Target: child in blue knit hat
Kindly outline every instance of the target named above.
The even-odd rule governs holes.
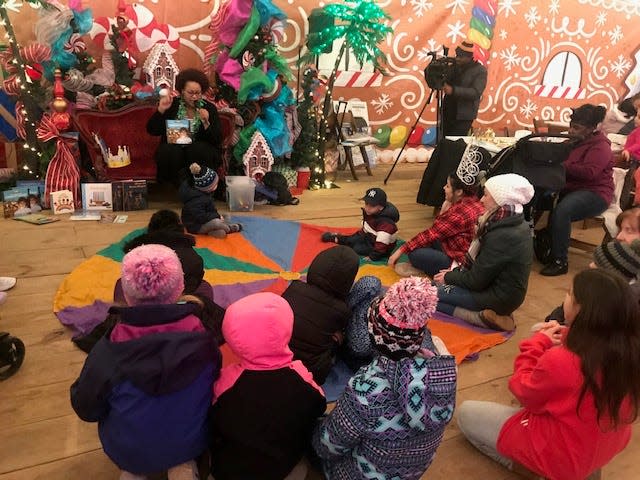
[[[437,290],[426,278],[408,277],[392,285],[384,296],[373,301],[369,311],[369,333],[377,355],[368,366],[362,368],[350,380],[344,393],[338,400],[335,408],[316,430],[312,440],[315,451],[322,460],[325,475],[328,480],[339,479],[362,480],[373,478],[401,478],[405,480],[418,480],[428,468],[443,437],[445,427],[451,419],[454,412],[457,375],[455,358],[449,354],[439,339],[432,339],[425,323],[435,310],[438,301]]]
[[[218,185],[219,178],[215,171],[207,166],[203,167],[196,163],[192,163],[189,168],[192,177],[182,182],[179,189],[179,196],[183,204],[181,219],[187,231],[192,234],[206,234],[216,238],[226,238],[227,234],[242,231],[242,226],[238,223],[230,223],[223,218],[216,209],[212,195]]]

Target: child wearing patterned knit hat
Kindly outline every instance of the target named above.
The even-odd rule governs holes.
[[[336,479],[401,478],[405,480],[418,480],[432,462],[435,452],[442,440],[445,426],[452,418],[455,402],[457,372],[454,357],[449,355],[441,341],[435,341],[443,346],[436,348],[425,322],[435,310],[438,299],[436,290],[426,278],[410,277],[401,280],[390,287],[385,295],[372,303],[369,313],[369,332],[378,356],[367,366],[362,368],[352,377],[334,409],[313,434],[313,447],[323,462],[325,476],[329,480]]]
[[[150,244],[135,248],[125,255],[122,262],[122,287],[128,306],[118,308],[120,320],[109,333],[100,339],[88,356],[79,378],[71,387],[71,403],[78,416],[85,421],[97,422],[101,441],[105,452],[122,471],[121,479],[144,478],[148,474],[167,470],[169,480],[198,477],[194,459],[207,449],[206,420],[212,396],[211,389],[220,369],[221,357],[212,332],[206,331],[200,320],[195,314],[197,307],[190,303],[176,303],[183,291],[184,281],[180,260],[172,249],[163,245]]]
[[[179,196],[183,204],[181,219],[188,232],[194,234],[206,234],[218,238],[226,238],[227,234],[242,231],[242,225],[238,223],[229,223],[220,215],[215,206],[212,194],[218,186],[219,177],[214,170],[206,166],[203,167],[196,163],[192,163],[189,167],[191,178],[182,182],[179,189]]]

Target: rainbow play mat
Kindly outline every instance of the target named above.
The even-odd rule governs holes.
[[[290,221],[275,220],[259,217],[242,217],[243,231],[229,236],[223,240],[201,235],[196,236],[196,250],[204,259],[205,279],[213,286],[215,302],[225,308],[234,301],[247,295],[261,291],[269,291],[280,294],[284,291],[291,280],[303,278],[310,263],[319,252],[333,245],[320,242],[321,233],[328,230],[349,233],[354,229],[326,227]],[[144,231],[140,229],[127,234],[121,241],[102,250],[79,265],[64,279],[55,296],[53,308],[60,321],[75,330],[78,334],[86,333],[105,318],[106,312],[113,301],[113,289],[120,275],[120,263],[124,254],[122,248],[127,241]],[[438,313],[427,323],[433,334],[441,337],[459,363],[485,349],[504,342],[510,335],[472,326],[446,315]],[[358,278],[365,275],[376,275],[386,287],[400,279],[391,267],[387,267],[386,260],[377,262],[361,261]]]

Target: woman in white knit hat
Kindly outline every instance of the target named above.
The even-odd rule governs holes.
[[[486,212],[480,217],[476,234],[463,264],[451,270],[443,270],[434,277],[434,281],[440,285],[438,290],[438,310],[476,325],[494,329],[511,331],[516,327],[511,313],[521,305],[525,298],[532,261],[533,248],[530,228],[523,215],[523,205],[530,201],[534,193],[534,188],[525,177],[514,174],[496,175],[486,181],[482,201]]]

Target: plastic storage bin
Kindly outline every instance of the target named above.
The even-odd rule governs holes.
[[[227,194],[227,201],[230,211],[253,211],[254,206],[255,184],[251,178],[247,176],[226,176]]]

